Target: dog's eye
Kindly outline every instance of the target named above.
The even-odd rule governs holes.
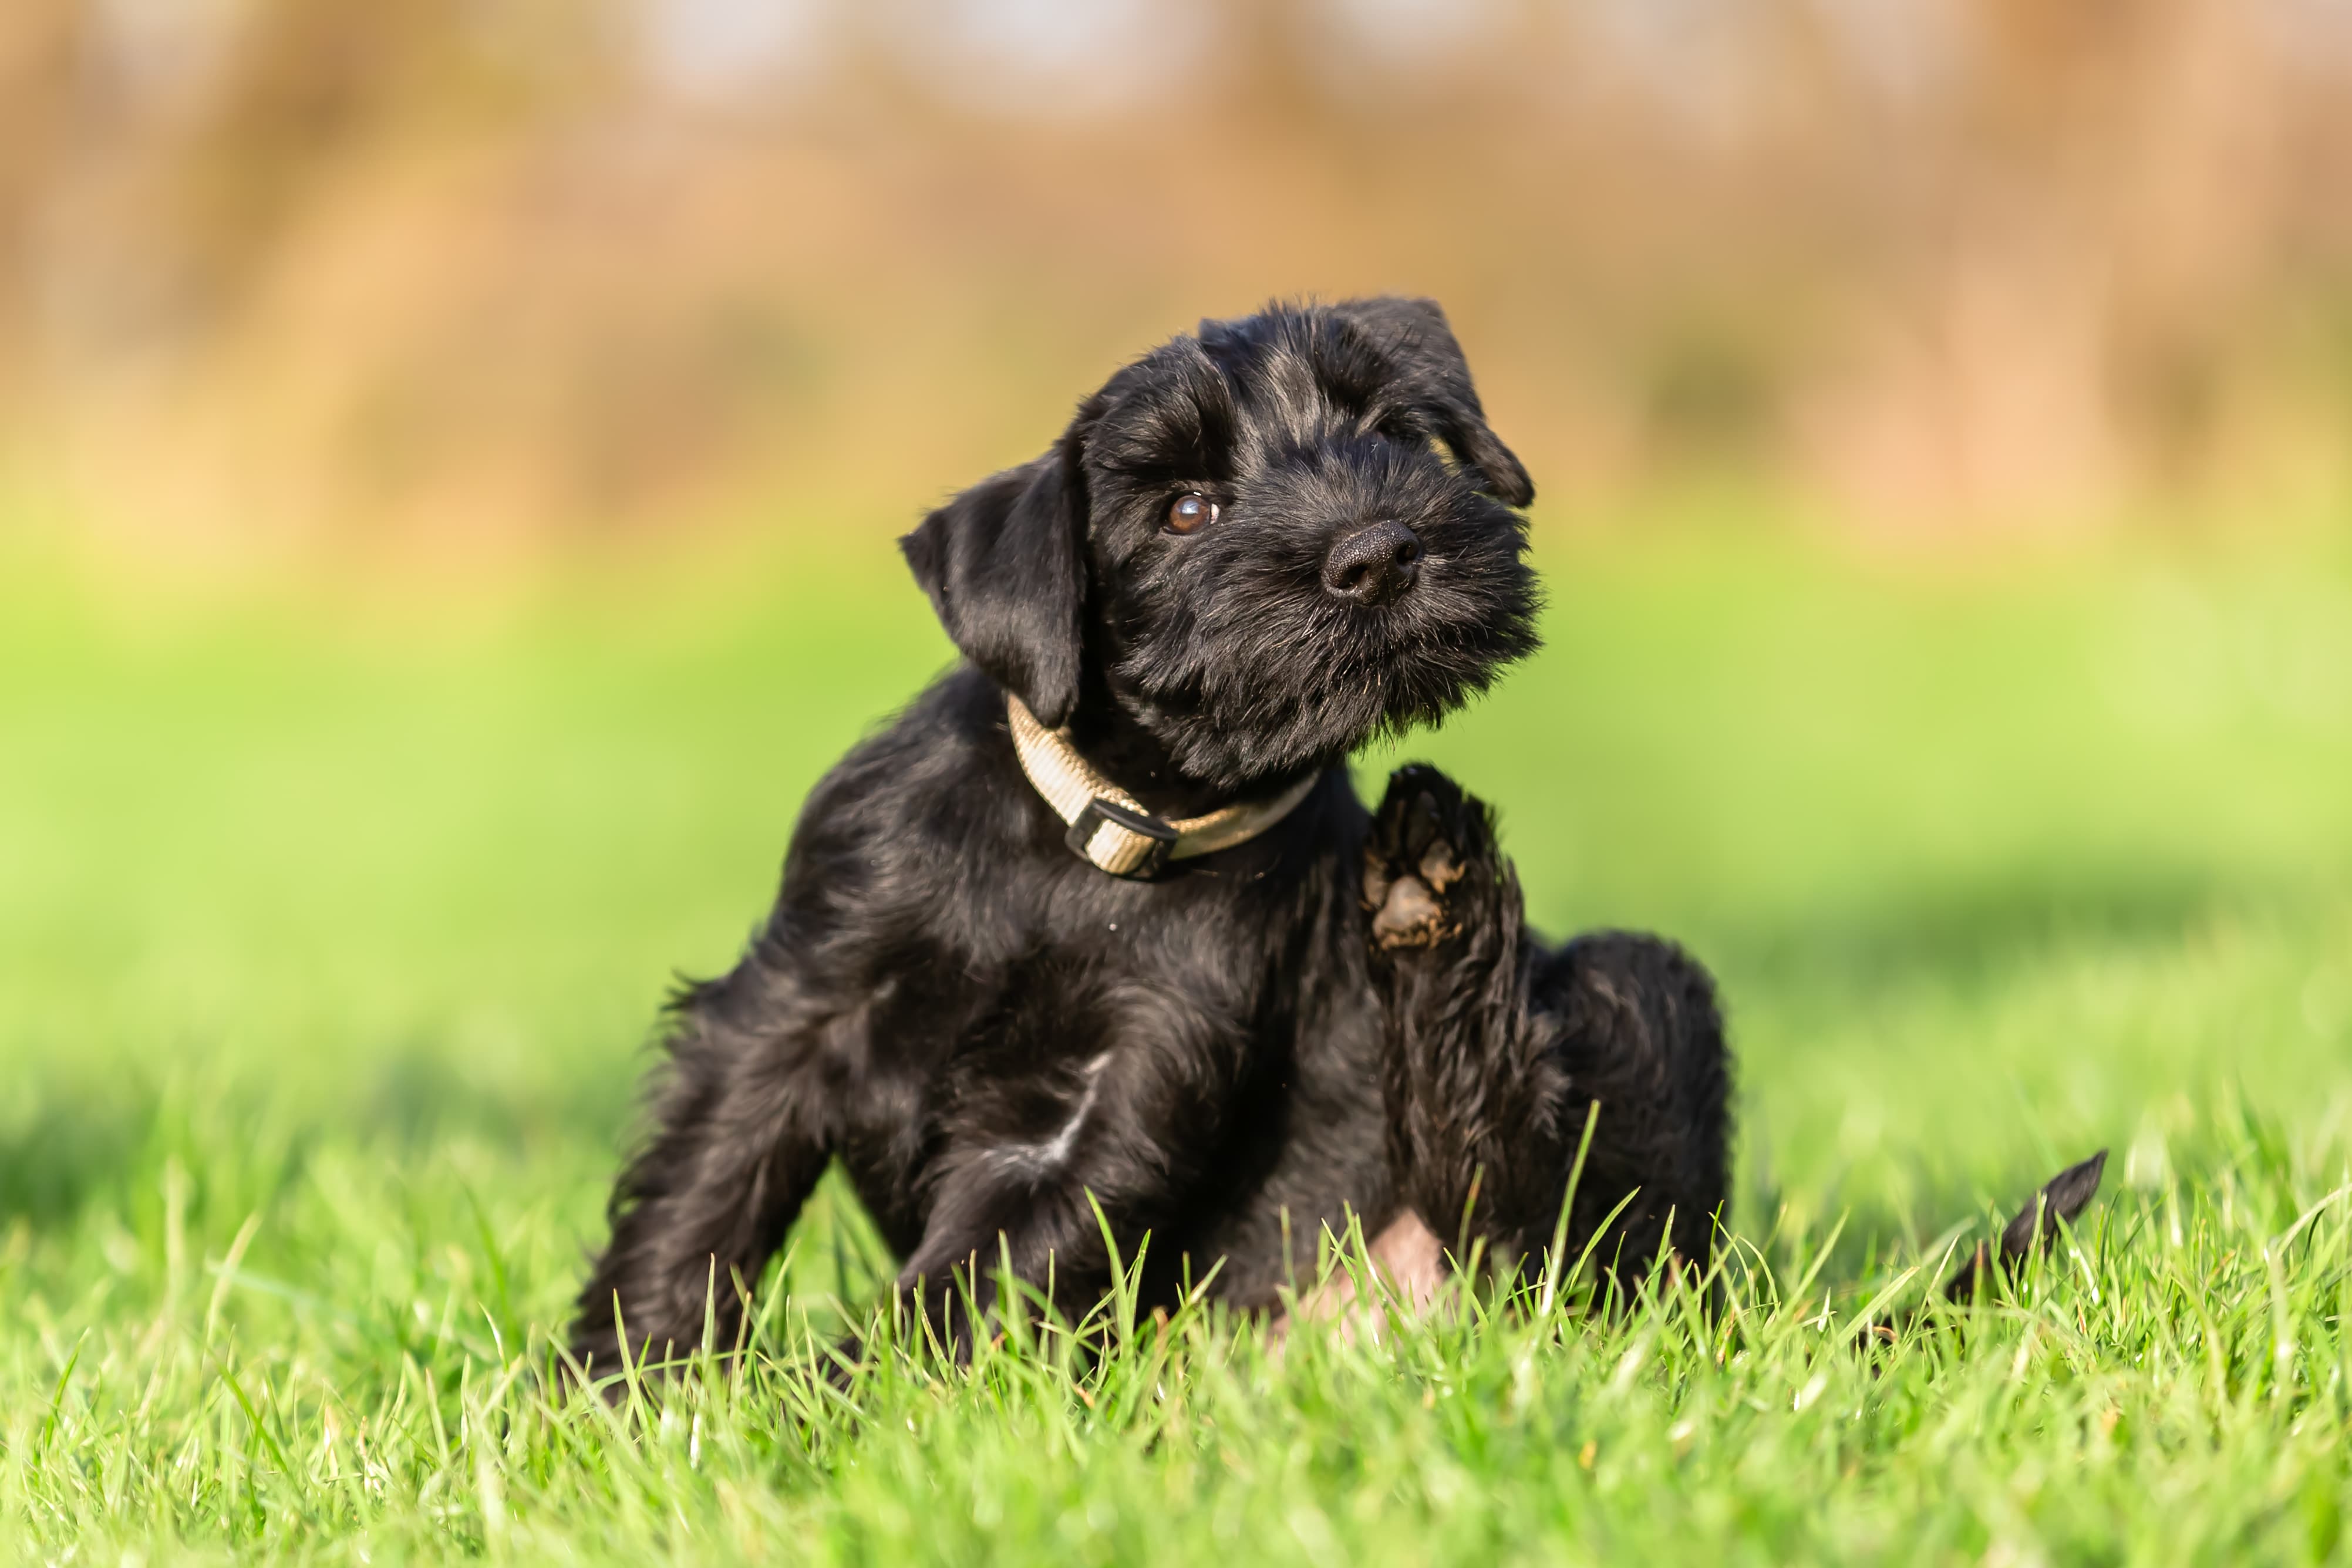
[[[1181,534],[1188,534],[1214,520],[1219,513],[1219,507],[1206,497],[1197,493],[1189,493],[1175,499],[1168,510],[1165,526],[1171,531]]]

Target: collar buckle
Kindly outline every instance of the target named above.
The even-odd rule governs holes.
[[[1075,853],[1100,870],[1129,880],[1148,881],[1157,876],[1165,867],[1181,836],[1178,830],[1161,819],[1129,810],[1106,798],[1094,797],[1069,824],[1065,841]]]

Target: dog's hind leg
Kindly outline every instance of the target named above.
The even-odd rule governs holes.
[[[1598,1115],[1564,1233],[1570,1262],[1588,1249],[1624,1284],[1641,1277],[1664,1246],[1703,1269],[1725,1193],[1728,1062],[1711,982],[1680,949],[1654,938],[1605,933],[1550,950],[1525,931],[1517,881],[1496,847],[1489,812],[1433,768],[1412,767],[1396,773],[1366,845],[1363,891],[1375,976],[1382,988],[1388,1037],[1384,1071],[1391,1159],[1403,1200],[1449,1241],[1466,1229],[1503,1255],[1530,1260],[1552,1241],[1589,1113]]]
[[[1594,1134],[1568,1219],[1570,1262],[1591,1246],[1594,1260],[1628,1289],[1652,1267],[1664,1243],[1683,1264],[1706,1271],[1727,1196],[1730,1063],[1712,982],[1703,968],[1674,944],[1646,936],[1612,932],[1581,936],[1540,961],[1531,980],[1531,1009],[1569,1086],[1559,1119],[1571,1135],[1580,1134],[1588,1115],[1595,1115]]]
[[[1541,1209],[1573,1132],[1558,1123],[1568,1085],[1534,1030],[1528,1003],[1531,946],[1523,935],[1520,895],[1511,869],[1496,852],[1486,811],[1433,768],[1413,767],[1397,772],[1366,843],[1362,897],[1370,917],[1373,973],[1384,994],[1383,1087],[1390,1160],[1400,1199],[1450,1244],[1465,1220],[1488,1240],[1516,1247]]]
[[[594,1378],[619,1371],[623,1334],[632,1359],[661,1362],[705,1344],[723,1353],[736,1346],[745,1300],[824,1169],[830,1153],[811,1063],[822,1045],[825,1024],[793,1004],[793,984],[755,953],[725,978],[692,987],[678,998],[667,1043],[670,1060],[652,1135],[624,1170],[609,1204],[612,1237],[580,1295],[572,1338],[573,1354]]]

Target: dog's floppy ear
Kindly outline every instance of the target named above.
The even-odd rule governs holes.
[[[1376,346],[1415,405],[1436,422],[1438,434],[1459,463],[1477,473],[1486,482],[1481,487],[1512,506],[1524,507],[1534,499],[1534,486],[1524,466],[1487,425],[1465,359],[1440,307],[1431,299],[1385,296],[1342,302],[1332,312]]]
[[[978,483],[934,512],[898,542],[950,638],[971,662],[1017,696],[1050,728],[1066,723],[1078,698],[1082,637],[1080,619],[1085,592],[1083,543],[1086,510],[1084,478],[1079,464],[1081,424],[1076,424],[1042,457]]]

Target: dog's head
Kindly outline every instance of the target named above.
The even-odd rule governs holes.
[[[1518,508],[1533,499],[1527,472],[1487,426],[1463,354],[1434,302],[1385,297],[1324,307],[1276,307],[1175,339],[1115,374],[1043,457],[985,480],[929,516],[901,545],[953,642],[1050,727],[1114,703],[1157,739],[1188,777],[1226,790],[1337,761],[1376,734],[1443,716],[1534,646],[1535,592]]]

